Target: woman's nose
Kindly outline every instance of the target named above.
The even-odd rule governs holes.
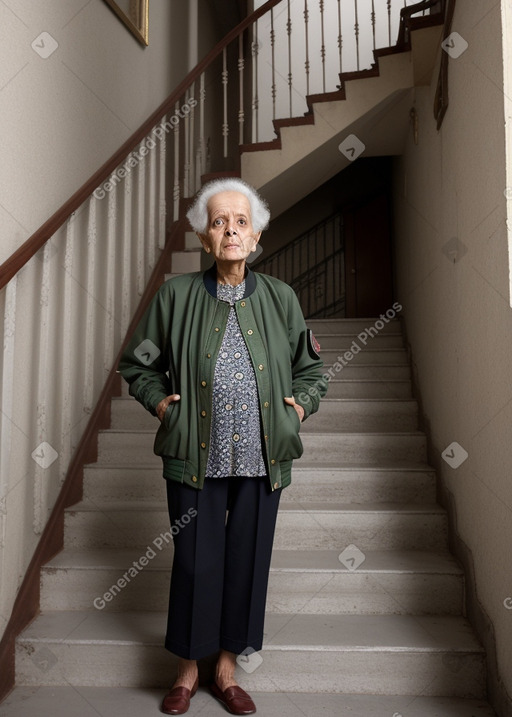
[[[227,226],[225,232],[226,236],[230,237],[231,236],[236,235],[236,231],[233,227]]]

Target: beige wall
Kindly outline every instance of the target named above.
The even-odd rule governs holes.
[[[2,38],[0,70],[0,229],[0,261],[1,263],[82,185],[142,123],[182,79],[188,69],[188,0],[150,0],[149,48],[141,46],[102,0],[48,0],[37,2],[26,0],[6,0],[0,4],[0,34]],[[41,58],[30,45],[43,32],[49,33],[59,47],[46,59]]]
[[[416,107],[419,117],[419,143],[416,147],[410,134],[404,156],[396,161],[395,194],[397,297],[404,308],[405,322],[427,430],[431,441],[431,460],[438,467],[442,492],[456,511],[455,531],[462,551],[473,565],[477,593],[469,606],[488,648],[492,644],[483,628],[487,616],[494,631],[499,674],[508,693],[512,696],[512,461],[511,438],[512,414],[512,312],[509,301],[509,259],[507,243],[504,108],[500,2],[460,0],[457,4],[453,27],[470,45],[460,57],[449,61],[449,107],[441,131],[437,133],[432,111],[435,88],[417,88]],[[440,454],[455,441],[470,455],[457,469],[450,467]],[[454,260],[446,255],[446,243],[456,237],[466,250]],[[502,701],[499,716],[512,712]]]

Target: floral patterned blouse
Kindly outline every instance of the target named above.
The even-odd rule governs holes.
[[[266,469],[262,452],[259,405],[256,380],[249,353],[242,335],[234,307],[234,303],[242,298],[245,292],[245,280],[236,286],[217,284],[217,298],[231,305],[224,336],[218,356],[214,374],[212,416],[210,446],[206,472],[206,477],[243,477],[266,476]]]

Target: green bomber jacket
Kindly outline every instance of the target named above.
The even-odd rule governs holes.
[[[181,399],[169,405],[155,435],[154,452],[163,458],[163,476],[199,489],[203,487],[208,456],[214,372],[230,309],[229,304],[217,299],[216,265],[207,271],[185,274],[166,281],[155,295],[121,356],[117,370],[129,384],[129,393],[154,415],[159,402],[169,394],[178,393]],[[301,456],[303,449],[299,435],[300,423],[296,410],[284,402],[284,397],[292,396],[305,409],[304,420],[318,409],[320,399],[327,392],[327,383],[321,371],[323,364],[315,348],[318,344],[306,326],[298,300],[293,290],[281,280],[246,269],[244,297],[235,303],[235,309],[256,377],[259,400],[263,454],[271,489],[285,488],[291,481],[292,460]]]

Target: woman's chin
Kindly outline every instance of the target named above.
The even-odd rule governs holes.
[[[242,253],[238,248],[233,250],[225,250],[221,256],[217,257],[217,261],[230,262],[236,262],[245,261],[247,257],[246,255]]]

